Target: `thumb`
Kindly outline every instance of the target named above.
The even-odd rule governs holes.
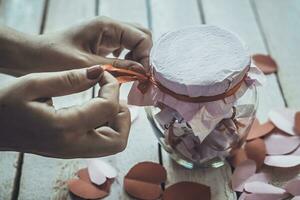
[[[96,65],[91,67],[87,68],[78,69],[65,71],[44,73],[37,73],[28,75],[27,80],[29,84],[32,94],[31,99],[42,98],[60,96],[81,92],[88,89],[96,84],[101,78],[103,73],[103,69],[98,65]]]
[[[89,60],[94,64],[110,64],[114,66],[115,67],[119,68],[123,68],[145,74],[145,69],[142,64],[138,63],[138,62],[126,59],[110,58],[106,58],[96,55],[92,55],[94,54],[90,55],[89,56]]]

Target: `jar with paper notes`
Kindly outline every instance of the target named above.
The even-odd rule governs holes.
[[[146,90],[141,91],[139,82],[135,82],[130,92],[128,99],[129,104],[146,106],[146,112],[158,140],[165,151],[179,164],[187,168],[204,167],[219,167],[223,165],[225,160],[233,154],[234,150],[243,145],[255,117],[256,111],[258,105],[257,88],[264,80],[264,75],[251,61],[251,57],[246,45],[237,35],[227,30],[212,25],[199,25],[169,32],[161,36],[152,48],[150,55],[150,81],[147,85]]]

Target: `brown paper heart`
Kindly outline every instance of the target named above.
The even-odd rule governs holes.
[[[162,192],[162,190],[160,184],[166,181],[166,178],[167,174],[165,168],[159,164],[152,162],[141,162],[132,167],[127,174],[124,179],[124,187],[126,192],[130,195],[136,198],[141,199],[149,200],[153,199],[157,199],[161,196]]]
[[[233,165],[234,169],[236,167],[244,161],[248,159],[248,158],[244,149],[242,148],[238,148],[240,149],[236,149],[233,153],[232,152],[233,156],[229,158],[229,161],[232,167]]]
[[[108,195],[110,191],[111,186],[114,180],[115,179],[107,179],[103,184],[99,185],[92,183],[87,168],[83,168],[77,171],[76,175],[80,178],[78,179],[72,179],[68,181],[68,186],[69,190],[73,196],[72,197],[73,199],[77,199],[82,198],[86,199],[87,196],[91,197],[87,199],[93,199],[92,197],[98,197],[94,199],[100,199]],[[82,183],[85,182],[86,184]]]
[[[256,54],[252,56],[252,58],[257,67],[265,74],[269,74],[277,72],[277,68],[278,68],[276,63],[272,57],[268,55],[258,54]]]
[[[157,199],[161,196],[162,192],[162,190],[160,184],[155,184],[131,179],[125,178],[124,181],[124,186],[126,191],[129,195],[139,199],[148,200],[153,200]]]
[[[90,182],[91,184],[91,182],[88,172],[87,168],[83,168],[79,170],[78,170],[76,174],[79,178],[79,179],[83,180],[87,182]]]
[[[300,135],[300,112],[296,112],[295,117],[295,126],[294,124],[295,128],[295,129],[298,135]]]
[[[259,170],[262,166],[264,164],[264,160],[266,155],[266,147],[263,139],[258,138],[258,139],[253,140],[246,143],[245,147],[245,151],[247,155],[248,158],[255,161],[257,166],[257,170]]]
[[[162,199],[165,200],[200,200],[198,199],[205,200],[210,200],[211,198],[210,187],[198,183],[192,182],[181,182],[174,184],[169,187],[164,191]]]
[[[269,121],[261,125],[257,119],[255,119],[251,128],[249,132],[247,137],[247,141],[262,137],[268,134],[275,128],[274,124]]]
[[[76,195],[77,196],[86,199],[98,199],[103,198],[108,195],[108,192],[101,190],[94,185],[86,182],[84,180],[78,179],[70,179],[67,183],[69,191]]]

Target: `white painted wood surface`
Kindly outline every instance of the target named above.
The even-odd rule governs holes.
[[[17,0],[13,0],[9,1],[0,1],[0,24],[2,24],[11,27],[20,31],[32,34],[38,34],[40,28],[43,10],[44,2],[43,0],[31,0],[27,1]],[[2,200],[11,199],[13,195],[14,184],[17,167],[18,159],[20,154],[15,152],[0,152],[0,199]],[[8,82],[14,79],[14,77],[2,74],[0,74],[0,84],[3,86]]]
[[[216,169],[197,169],[189,170],[182,167],[173,162],[166,152],[162,149],[163,164],[166,168],[168,172],[168,179],[166,187],[175,183],[182,181],[192,181],[201,183],[210,186],[211,190],[212,200],[227,200],[236,199],[236,196],[234,192],[230,190],[229,186],[229,182],[231,174],[230,166],[226,163],[223,167]],[[185,26],[198,24],[202,23],[198,6],[197,1],[195,0],[182,1],[178,0],[174,1],[174,0],[163,1],[157,0],[153,0],[151,3],[152,19],[152,27],[154,35],[154,38],[158,38],[162,34],[168,30],[181,28]]]
[[[300,109],[300,91],[299,87],[300,75],[300,64],[299,60],[300,50],[300,1],[296,0],[286,0],[288,1],[280,0],[276,1],[268,0],[255,0],[253,5],[256,5],[258,16],[270,50],[271,55],[275,58],[279,66],[278,76],[283,90],[283,93],[289,107]]]
[[[81,166],[85,166],[83,160],[79,159],[68,160],[48,158],[29,154],[25,154],[20,185],[19,198],[17,199],[28,200],[53,199],[59,200],[68,198],[68,192],[65,186],[64,181],[74,176],[74,172]],[[95,2],[91,1],[87,4],[85,0],[77,0],[72,2],[65,0],[50,0],[45,25],[45,32],[49,32],[68,27],[73,24],[92,17],[95,15]],[[62,97],[55,98],[53,99],[55,107],[60,108],[80,104],[89,100],[92,96],[92,91],[88,89],[88,91]]]
[[[50,0],[45,25],[45,31],[49,33],[94,16],[97,9],[100,15],[108,16],[119,20],[141,24],[146,27],[152,26],[155,41],[162,34],[167,31],[185,26],[202,23],[202,16],[205,23],[218,25],[234,31],[243,38],[248,45],[251,53],[270,53],[278,62],[280,68],[278,75],[288,106],[300,108],[300,91],[298,87],[300,71],[298,59],[300,50],[300,2],[296,0],[279,0],[275,2],[271,0],[188,0],[184,1],[180,0],[123,0],[99,0],[99,7],[96,9],[96,1],[75,0],[70,2],[66,0]],[[33,155],[25,154],[20,185],[19,200],[40,199],[70,199],[65,186],[64,181],[74,176],[74,171],[86,165],[83,159],[64,160],[47,158]],[[145,160],[158,162],[158,148],[156,139],[144,111],[140,109],[139,118],[133,123],[127,149],[119,154],[105,158],[118,169],[119,176],[113,185],[111,193],[106,199],[131,199],[123,190],[123,177],[134,164]],[[187,170],[174,163],[163,150],[162,155],[163,163],[168,172],[167,186],[176,182],[185,180],[198,182],[211,186],[213,200],[236,199],[236,195],[229,189],[229,183],[231,172],[228,164],[219,169],[207,169]],[[38,0],[0,0],[0,23],[9,25],[19,30],[32,33],[39,33],[42,18],[44,1]],[[260,101],[258,116],[261,121],[266,121],[270,109],[285,106],[276,75],[267,75],[267,82],[264,87],[259,89]],[[12,192],[18,154],[10,152],[0,152],[0,199],[10,199]],[[53,99],[56,107],[64,107],[82,103],[90,99],[93,94],[89,91],[73,95]],[[264,169],[273,173],[274,183],[279,185],[296,174],[268,169]],[[126,97],[130,84],[122,86],[121,97]],[[0,84],[10,79],[0,74]],[[257,19],[261,21],[262,29],[261,31]],[[262,33],[265,34],[265,42]]]

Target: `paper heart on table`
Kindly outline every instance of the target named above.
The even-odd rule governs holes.
[[[269,74],[277,72],[277,68],[278,68],[276,63],[273,58],[270,55],[256,54],[252,56],[252,58],[257,67],[265,74]]]
[[[181,199],[190,200],[198,200],[200,196],[202,200],[210,200],[211,195],[210,191],[210,187],[203,185],[199,183],[185,181],[176,183],[168,187],[162,192],[161,183],[165,183],[167,176],[166,171],[164,167],[157,163],[149,162],[141,162],[132,167],[124,178],[124,189],[129,195],[134,197],[138,199],[147,200],[154,200],[158,199],[167,200],[183,200]]]
[[[281,109],[275,109],[270,111],[269,114],[269,118],[276,127],[281,130],[288,134],[293,135],[297,135],[297,133],[295,129],[295,121],[296,111],[288,108],[283,108]]]
[[[269,121],[263,124],[260,124],[258,119],[255,119],[252,125],[247,137],[247,141],[250,140],[262,137],[268,134],[275,128],[274,124]]]
[[[210,191],[210,187],[198,183],[192,182],[178,182],[180,183],[176,183],[168,187],[164,192],[162,198],[164,200],[184,200],[182,199],[191,200],[199,200],[199,197],[201,197],[201,200],[210,200],[211,196]]]
[[[232,175],[231,180],[231,185],[233,190],[236,191],[242,192],[244,188],[244,185],[247,179],[256,173],[256,163],[252,160],[246,160],[244,161],[236,167]]]
[[[81,169],[76,173],[79,178],[79,179],[75,178],[68,180],[67,183],[68,188],[72,195],[70,196],[75,196],[71,198],[74,199],[74,198],[78,199],[100,199],[105,197],[109,194],[110,190],[110,188],[114,180],[112,179],[108,179],[103,183],[101,185],[97,185],[91,182],[91,180],[87,168],[82,168],[84,169]]]
[[[291,136],[284,133],[282,133],[279,131],[277,131],[265,137],[264,139],[266,146],[266,153],[270,155],[281,155],[289,153],[295,150],[300,144],[300,137],[298,136]]]
[[[300,196],[300,177],[297,177],[289,181],[284,185],[284,189],[289,193],[295,196]]]
[[[95,158],[97,159],[92,159],[88,160],[88,170],[89,176],[92,182],[97,185],[100,185],[106,182],[108,178],[109,179],[112,179],[116,177],[117,176],[117,172],[115,168],[108,163],[102,160],[103,159]]]
[[[98,199],[106,197],[108,194],[109,193],[105,191],[100,189],[96,186],[85,181],[80,179],[69,179],[67,183],[69,191],[81,198],[88,199]]]
[[[297,112],[295,115],[295,129],[298,134],[300,134],[300,112]]]
[[[158,199],[162,194],[161,183],[165,182],[167,176],[165,168],[163,167],[159,164],[152,162],[141,162],[132,167],[129,171],[124,178],[124,188],[125,190],[129,195],[139,199],[151,200],[152,199]]]
[[[285,168],[296,167],[294,166],[300,165],[300,156],[294,155],[276,155],[272,156],[266,156],[264,163],[269,166]]]
[[[244,185],[244,190],[250,193],[261,194],[284,194],[286,191],[284,189],[277,187],[274,186],[270,184],[262,182],[256,181],[252,181],[250,182],[246,182]]]

